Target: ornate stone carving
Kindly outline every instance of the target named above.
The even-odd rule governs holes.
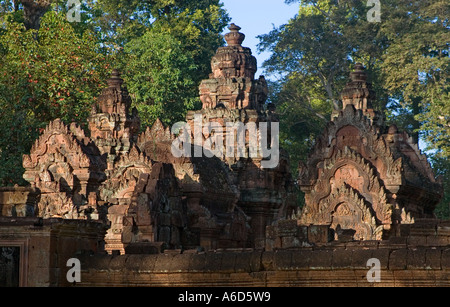
[[[37,215],[44,217],[89,218],[89,213],[81,207],[86,204],[89,191],[95,190],[104,178],[103,170],[105,166],[92,144],[85,136],[79,127],[75,125],[67,126],[58,119],[49,123],[40,137],[33,146],[29,155],[23,155],[23,165],[25,169],[24,178],[40,191],[41,195],[38,205]]]
[[[221,106],[231,109],[252,109],[263,113],[263,106],[268,94],[267,85],[263,75],[257,81],[254,78],[257,67],[257,62],[250,49],[241,45],[246,36],[238,31],[241,29],[233,23],[230,27],[230,33],[225,35],[228,46],[218,48],[216,55],[212,58],[211,63],[212,72],[209,79],[202,81],[199,88],[200,92],[200,98],[203,104],[203,109],[212,109]]]
[[[265,227],[278,217],[287,215],[293,204],[292,191],[293,183],[290,176],[287,156],[281,154],[280,163],[276,168],[267,171],[261,168],[262,157],[249,158],[233,157],[173,157],[171,150],[174,135],[158,120],[138,136],[139,119],[135,110],[131,111],[131,100],[118,71],[114,70],[97,102],[93,105],[91,115],[88,119],[90,138],[75,124],[67,126],[59,120],[51,122],[33,147],[31,153],[23,157],[23,164],[26,169],[24,177],[35,187],[40,196],[35,211],[44,218],[58,217],[68,219],[99,219],[109,226],[104,240],[107,252],[118,251],[123,254],[128,247],[138,244],[154,244],[158,248],[196,248],[200,246],[206,249],[233,247],[264,246]],[[257,66],[250,49],[241,46],[245,36],[239,32],[240,28],[232,24],[226,38],[228,46],[219,48],[211,62],[212,72],[209,79],[200,84],[200,95],[204,109],[191,112],[185,117],[188,124],[193,125],[193,117],[200,114],[204,125],[214,121],[224,127],[229,123],[259,124],[278,120],[273,107],[264,107],[267,96],[267,85],[263,77],[254,78]],[[202,138],[211,136],[202,130]],[[199,145],[192,141],[192,149]]]
[[[97,101],[93,106],[90,118],[88,120],[91,133],[91,137],[96,143],[102,154],[105,153],[111,154],[121,152],[127,152],[130,148],[132,143],[136,141],[140,125],[140,120],[134,107],[130,115],[131,102],[131,98],[128,93],[127,89],[124,85],[124,80],[120,78],[120,74],[117,70],[113,70],[111,77],[107,81],[108,87],[103,90]]]
[[[331,212],[340,216],[346,226],[356,231],[354,237],[358,239],[378,239],[395,234],[400,223],[410,223],[414,218],[431,217],[433,209],[440,199],[442,190],[436,181],[427,160],[420,152],[416,144],[412,144],[412,139],[394,126],[386,127],[380,114],[373,110],[374,93],[362,65],[358,63],[351,75],[352,82],[348,83],[342,94],[344,109],[334,115],[332,121],[328,123],[323,134],[319,137],[306,163],[300,163],[298,181],[301,188],[306,194],[305,198],[306,204],[298,222],[305,224],[330,224],[334,230],[337,226],[336,217]],[[350,196],[353,201],[346,200],[342,208],[336,206],[337,192]],[[355,207],[362,208],[363,203],[367,209],[361,210],[367,214],[356,214]],[[351,215],[343,214],[345,208],[350,208]]]

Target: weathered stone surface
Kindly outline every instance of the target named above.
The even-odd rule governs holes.
[[[300,162],[297,183],[305,193],[306,206],[298,213],[294,181],[290,173],[289,156],[280,148],[278,164],[273,168],[264,168],[261,153],[251,156],[250,140],[261,141],[260,127],[279,122],[273,105],[267,105],[267,85],[263,76],[255,79],[257,64],[250,49],[242,46],[245,37],[233,23],[225,37],[228,45],[218,49],[211,62],[212,74],[198,86],[203,108],[186,114],[191,153],[205,145],[196,143],[197,132],[203,141],[214,136],[224,136],[223,155],[175,157],[170,150],[175,137],[159,120],[138,135],[140,123],[136,110],[131,110],[131,98],[118,71],[114,70],[105,88],[93,106],[88,122],[90,134],[75,124],[67,125],[58,119],[50,122],[28,154],[23,156],[24,176],[31,187],[0,188],[0,246],[17,246],[21,249],[20,285],[39,286],[66,286],[67,259],[76,257],[82,260],[82,286],[419,286],[428,285],[449,286],[450,254],[450,223],[434,219],[433,211],[442,194],[441,185],[436,181],[426,158],[407,134],[392,126],[385,126],[383,116],[373,109],[375,96],[362,65],[357,63],[341,96],[344,109],[334,113],[323,134],[317,140],[306,163]],[[225,129],[230,124],[246,127],[244,156],[227,156],[228,140],[237,138],[236,131]],[[381,265],[381,284],[371,284],[367,282],[368,259],[377,258]],[[195,131],[198,123],[224,128],[222,132]]]
[[[390,254],[389,259],[389,267],[390,269],[399,270],[405,270],[407,267],[407,260],[408,250],[406,249],[398,249],[400,250],[395,250]]]
[[[305,198],[306,204],[300,215],[299,223],[304,225],[317,224],[329,224],[335,231],[336,240],[348,229],[355,231],[353,238],[357,240],[383,239],[405,229],[398,225],[413,223],[415,219],[433,217],[432,211],[442,196],[442,188],[436,180],[426,157],[420,153],[418,147],[406,133],[400,132],[395,126],[385,127],[382,114],[373,110],[374,92],[367,80],[367,74],[361,64],[356,64],[350,81],[342,92],[343,110],[335,113],[322,135],[318,139],[306,163],[300,162],[298,180],[301,188],[306,194]],[[410,228],[411,234],[422,234],[419,229]]]

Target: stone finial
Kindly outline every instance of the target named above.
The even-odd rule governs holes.
[[[120,89],[124,81],[121,77],[121,76],[120,72],[116,69],[113,69],[111,76],[107,81],[108,87],[112,87]]]
[[[227,42],[228,46],[241,46],[241,45],[245,38],[245,35],[239,31],[241,28],[233,23],[232,23],[229,28],[230,32],[225,35],[225,39]]]
[[[257,80],[255,80],[255,74],[257,70],[257,62],[250,49],[241,45],[246,36],[238,31],[242,29],[233,23],[229,28],[231,32],[225,35],[228,46],[219,47],[216,53],[211,60],[211,68],[212,72],[208,79],[202,81],[199,87],[200,98],[203,105],[202,109],[213,109],[217,107],[224,107],[228,109],[251,109],[263,112],[263,106],[267,97],[268,90],[266,81],[262,76]]]
[[[356,63],[354,69],[350,75],[351,80],[346,86],[342,92],[341,96],[343,104],[343,110],[348,105],[353,105],[356,109],[365,110],[373,110],[373,102],[375,99],[375,93],[372,88],[371,84],[366,81],[368,77],[363,65],[360,63]]]
[[[363,65],[364,64],[358,63],[356,63],[353,72],[351,72],[350,77],[352,81],[366,81],[367,79],[367,74]]]
[[[128,110],[131,105],[131,98],[126,87],[120,73],[117,69],[114,69],[111,74],[110,78],[106,81],[108,86],[103,90],[101,95],[97,98],[100,113],[115,113],[128,114]],[[92,110],[96,112],[96,107]]]

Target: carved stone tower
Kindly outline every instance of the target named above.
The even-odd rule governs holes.
[[[416,218],[433,218],[433,211],[442,196],[442,188],[435,178],[425,155],[421,154],[419,148],[405,132],[399,132],[395,126],[385,127],[381,114],[373,110],[372,103],[376,97],[367,80],[367,75],[360,63],[351,74],[351,80],[342,92],[343,108],[328,124],[323,134],[318,138],[306,164],[300,162],[298,182],[305,195],[305,204],[298,222],[303,225],[330,225],[338,238],[340,230],[353,230],[353,238],[359,240],[383,239],[398,234],[399,225],[413,223]]]
[[[107,81],[108,87],[104,89],[102,93],[97,100],[97,104],[93,105],[91,115],[88,120],[92,138],[100,150],[102,154],[107,153],[109,166],[119,153],[124,153],[128,152],[132,144],[136,142],[139,130],[140,122],[136,109],[133,110],[131,115],[129,111],[131,107],[131,99],[125,86],[123,86],[124,81],[117,70],[113,70],[111,77]]]
[[[212,123],[218,124],[222,128],[224,144],[221,160],[232,170],[240,195],[237,204],[250,219],[251,232],[249,246],[260,248],[265,246],[265,227],[269,225],[279,216],[283,216],[294,203],[292,190],[293,182],[288,166],[289,162],[287,157],[282,150],[276,153],[280,161],[272,168],[265,168],[263,164],[267,157],[263,157],[260,149],[257,155],[251,155],[250,140],[253,136],[258,144],[267,136],[269,145],[272,139],[272,123],[278,124],[278,119],[273,108],[266,105],[268,90],[264,75],[255,80],[255,74],[257,70],[257,62],[250,49],[242,46],[245,36],[237,25],[233,24],[229,27],[230,32],[224,36],[228,46],[220,47],[211,61],[212,72],[208,79],[202,81],[199,87],[200,98],[203,104],[202,110],[188,112],[186,119],[195,132],[195,124],[200,120],[204,127]],[[230,125],[235,127],[244,126],[245,149],[240,148],[243,155],[238,152],[236,141],[238,138],[236,130],[227,129]],[[228,140],[236,146],[230,151]],[[208,133],[203,133],[200,137],[206,138],[211,137]],[[193,135],[193,145],[198,138]],[[265,137],[261,132],[268,132]]]
[[[211,61],[212,72],[209,79],[202,81],[200,87],[200,98],[203,104],[203,108],[214,108],[221,105],[229,109],[253,109],[261,113],[268,94],[267,85],[263,76],[256,80],[254,79],[257,68],[257,62],[250,49],[241,45],[246,36],[238,31],[242,29],[234,24],[231,24],[229,33],[224,36],[229,46],[220,47]]]
[[[341,94],[341,98],[343,106],[342,109],[346,109],[347,105],[353,105],[354,109],[362,110],[363,114],[371,120],[379,125],[383,125],[383,118],[380,113],[374,111],[373,107],[376,97],[375,92],[372,88],[372,84],[366,81],[368,77],[363,65],[360,63],[356,63],[353,71],[350,75],[351,80],[344,89]],[[336,116],[339,114],[335,114]]]

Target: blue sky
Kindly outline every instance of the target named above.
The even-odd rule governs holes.
[[[224,6],[232,20],[230,21],[243,28],[239,31],[246,35],[246,39],[243,43],[243,46],[251,48],[254,56],[257,58],[258,64],[258,70],[257,75],[263,74],[261,67],[263,61],[267,59],[271,54],[267,53],[258,54],[256,45],[257,47],[259,40],[256,36],[269,33],[274,27],[278,27],[288,22],[288,20],[296,15],[298,11],[299,4],[295,3],[290,5],[285,4],[283,0],[221,0]],[[227,29],[224,33],[228,33]]]

